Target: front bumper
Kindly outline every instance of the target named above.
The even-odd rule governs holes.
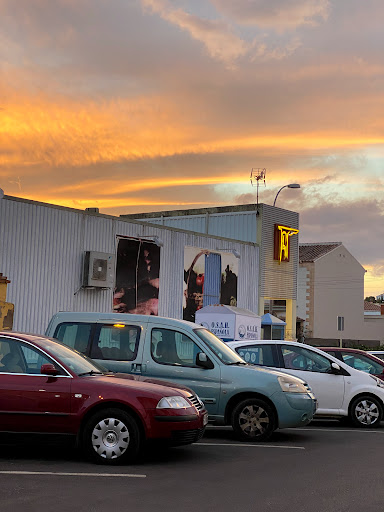
[[[272,397],[276,407],[278,415],[278,428],[289,428],[307,425],[312,420],[317,408],[317,401],[312,393],[291,393],[280,391],[282,392],[276,392]]]
[[[162,440],[174,446],[189,444],[196,442],[203,436],[208,420],[208,412],[204,409],[199,411],[194,408],[189,408],[182,411],[174,410],[170,409],[166,410],[155,410],[151,420],[151,428],[147,435],[148,439],[155,440]]]

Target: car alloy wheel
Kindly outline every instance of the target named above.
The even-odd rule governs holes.
[[[275,429],[275,416],[273,410],[269,404],[260,399],[248,399],[239,403],[234,409],[232,415],[232,426],[238,438],[242,440],[255,441],[262,441],[268,439],[272,434]]]
[[[361,396],[356,399],[351,405],[350,414],[350,418],[353,424],[358,427],[362,427],[366,428],[376,426],[380,423],[383,413],[382,407],[379,401],[375,398],[371,396]]]
[[[84,433],[83,444],[88,456],[99,463],[106,464],[118,464],[124,462],[132,461],[139,451],[140,445],[140,432],[136,420],[129,414],[124,411],[117,409],[106,409],[95,414],[87,423],[84,429]]]

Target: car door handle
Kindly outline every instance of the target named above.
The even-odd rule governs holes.
[[[142,369],[142,365],[139,363],[132,363],[131,367],[131,371],[134,372],[141,373]]]

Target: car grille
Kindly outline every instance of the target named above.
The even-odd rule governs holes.
[[[193,405],[197,410],[201,410],[203,407],[203,406],[201,402],[196,395],[191,395],[187,397],[189,398],[188,399]]]
[[[307,390],[307,392],[312,393],[312,390],[310,386],[305,382],[305,384],[304,384]]]
[[[172,433],[171,442],[174,445],[179,445],[190,444],[199,441],[202,437],[206,428],[200,428],[202,429],[173,431]]]

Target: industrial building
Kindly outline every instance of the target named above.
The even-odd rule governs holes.
[[[150,314],[193,320],[195,311],[208,304],[222,303],[243,308],[262,315],[265,311],[265,305],[274,300],[286,301],[287,337],[296,337],[296,300],[298,253],[298,214],[266,205],[251,205],[204,210],[197,215],[190,213],[190,217],[171,225],[162,218],[122,216],[118,217],[101,214],[95,209],[79,210],[4,195],[0,203],[0,267],[6,292],[1,295],[1,311],[7,313],[9,329],[10,305],[14,308],[13,329],[38,333],[43,333],[51,316],[58,311],[115,311]],[[192,227],[197,218],[200,224]]]

